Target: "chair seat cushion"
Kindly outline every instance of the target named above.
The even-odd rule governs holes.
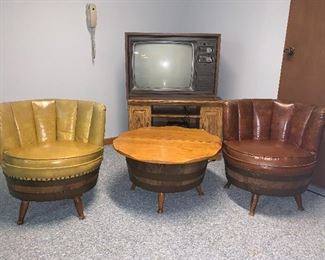
[[[289,172],[291,168],[297,169],[300,168],[309,168],[316,163],[316,154],[313,152],[307,151],[293,144],[288,143],[275,140],[245,140],[241,141],[224,141],[223,151],[226,157],[232,162],[238,163],[241,167],[246,165],[246,168],[258,169],[265,170],[279,168],[279,173],[285,171]],[[282,171],[280,171],[281,167]]]
[[[12,148],[4,152],[3,165],[3,169],[6,175],[8,176],[26,180],[55,180],[71,178],[86,174],[98,168],[102,160],[103,149],[99,146],[87,143],[82,143],[71,141],[58,141],[52,143],[14,148]]]

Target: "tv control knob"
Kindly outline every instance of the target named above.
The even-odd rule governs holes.
[[[199,62],[202,63],[209,63],[213,62],[213,60],[211,56],[199,56]]]
[[[206,50],[207,53],[212,53],[213,49],[211,47],[207,47]]]

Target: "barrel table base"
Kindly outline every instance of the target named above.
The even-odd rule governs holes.
[[[199,195],[203,195],[201,183],[202,183],[206,170],[208,160],[191,163],[181,164],[163,164],[149,163],[136,160],[130,158],[126,158],[130,179],[132,183],[131,190],[134,190],[136,186],[151,191],[158,193],[158,213],[163,213],[164,209],[165,193],[170,193],[186,191],[194,188],[198,191]]]

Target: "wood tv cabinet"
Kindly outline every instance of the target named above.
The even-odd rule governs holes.
[[[201,128],[214,135],[216,135],[222,138],[222,101],[218,98],[187,99],[159,99],[137,98],[130,98],[128,101],[128,126],[129,130],[133,130],[142,127],[173,125],[175,121],[180,120],[187,123],[188,127],[197,128]]]

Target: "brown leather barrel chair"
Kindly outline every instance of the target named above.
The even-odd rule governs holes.
[[[105,106],[96,102],[72,100],[36,100],[34,101],[21,101],[4,103],[0,103],[0,163],[5,176],[10,194],[21,200],[19,216],[17,223],[22,225],[30,201],[47,201],[63,199],[73,199],[80,219],[84,219],[83,207],[81,199],[82,194],[96,185],[99,169],[103,156],[103,143],[105,123]]]
[[[296,103],[285,103],[276,100],[262,99],[245,99],[224,102],[223,115],[223,133],[224,141],[223,152],[228,182],[224,187],[228,189],[231,184],[251,192],[252,196],[249,215],[254,215],[258,200],[260,195],[283,196],[294,196],[299,210],[303,210],[301,195],[307,188],[312,178],[312,173],[317,161],[317,154],[324,126],[324,110],[311,105]]]

